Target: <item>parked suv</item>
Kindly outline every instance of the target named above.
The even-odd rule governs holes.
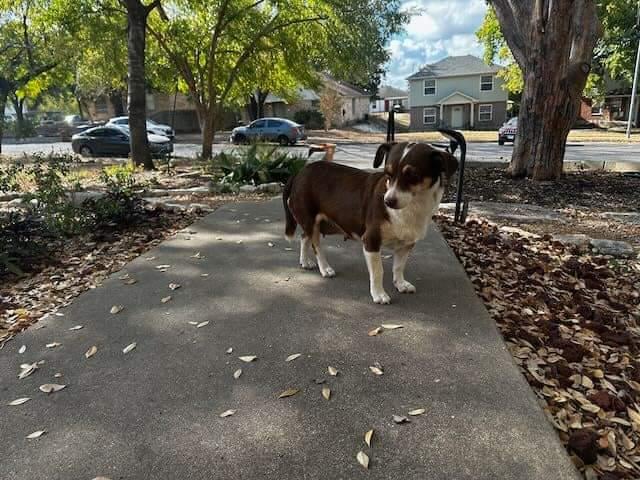
[[[281,118],[264,118],[256,120],[247,126],[236,127],[231,134],[230,141],[235,144],[241,144],[261,141],[276,142],[283,146],[292,145],[299,141],[304,141],[307,137],[304,131],[304,127],[290,120]]]
[[[518,123],[518,117],[513,117],[506,122],[498,131],[498,144],[503,146],[505,142],[513,142],[517,133]]]

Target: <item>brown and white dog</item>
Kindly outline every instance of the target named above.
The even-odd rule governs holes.
[[[369,173],[355,168],[322,161],[309,164],[287,183],[282,195],[286,217],[286,237],[291,240],[298,225],[303,229],[299,264],[306,269],[315,268],[314,255],[322,277],[334,277],[335,272],[328,262],[320,241],[321,235],[342,234],[347,239],[362,240],[370,281],[370,292],[374,302],[380,304],[390,304],[390,298],[383,288],[383,269],[381,251],[382,246],[393,250],[393,284],[400,293],[415,293],[415,287],[404,278],[404,270],[409,255],[417,241],[425,237],[432,216],[438,208],[446,184],[458,167],[457,159],[451,154],[423,143],[385,143],[378,148],[374,163],[375,169],[385,162],[384,172]],[[442,131],[461,143],[465,141],[460,132]]]

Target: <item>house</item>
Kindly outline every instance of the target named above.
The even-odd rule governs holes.
[[[285,99],[271,93],[267,95],[264,106],[264,115],[268,117],[276,117],[293,119],[296,112],[304,110],[316,110],[319,108],[320,100],[319,94],[313,90],[305,88],[299,88],[296,97],[295,101],[289,102]]]
[[[479,58],[471,55],[447,57],[433,64],[427,65],[407,79],[409,83],[410,129],[414,131],[432,130],[444,126],[455,128],[489,130],[498,128],[506,121],[508,93],[503,87],[503,80],[496,75],[500,70],[499,66],[486,64]]]
[[[372,100],[370,104],[370,108],[369,112],[373,114],[378,113],[388,112],[396,106],[400,106],[400,111],[408,111],[409,107],[409,95],[407,91],[391,86],[384,86],[380,88],[376,99]]]
[[[586,120],[599,126],[604,127],[626,126],[631,110],[631,99],[632,87],[631,83],[623,80],[613,80],[605,78],[604,88],[606,92],[603,99],[583,99],[583,105],[581,109],[581,117]],[[640,113],[639,100],[636,100],[636,106],[632,123],[636,126],[640,126]],[[589,108],[584,107],[584,103],[588,104]]]

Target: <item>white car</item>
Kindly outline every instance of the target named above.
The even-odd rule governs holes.
[[[498,144],[503,145],[507,142],[514,142],[517,133],[518,127],[518,117],[513,117],[506,122],[498,131]]]
[[[147,132],[149,133],[166,137],[173,141],[175,137],[175,133],[173,129],[168,125],[160,124],[152,120],[147,120],[146,124],[147,126]],[[107,125],[122,126],[128,127],[129,123],[129,118],[125,116],[111,118],[107,123]]]

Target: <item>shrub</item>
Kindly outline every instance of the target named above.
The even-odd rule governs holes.
[[[219,165],[223,175],[221,183],[236,184],[247,184],[258,185],[263,183],[278,182],[284,183],[303,168],[306,162],[304,157],[290,155],[281,151],[278,147],[262,147],[253,145],[245,149],[233,151],[229,153],[222,152],[216,156],[215,161]]]
[[[23,270],[48,256],[51,235],[43,222],[30,215],[26,215],[21,212],[10,212],[0,214],[0,277],[10,273],[17,275],[23,275]]]
[[[102,170],[100,178],[106,189],[105,196],[97,199],[86,201],[82,206],[91,212],[97,225],[108,224],[128,224],[142,211],[142,200],[137,190],[141,188],[135,178],[135,167],[131,164],[119,165],[107,167]]]
[[[324,126],[324,117],[321,111],[313,110],[302,110],[294,113],[294,121],[305,126],[308,129],[322,129]]]

